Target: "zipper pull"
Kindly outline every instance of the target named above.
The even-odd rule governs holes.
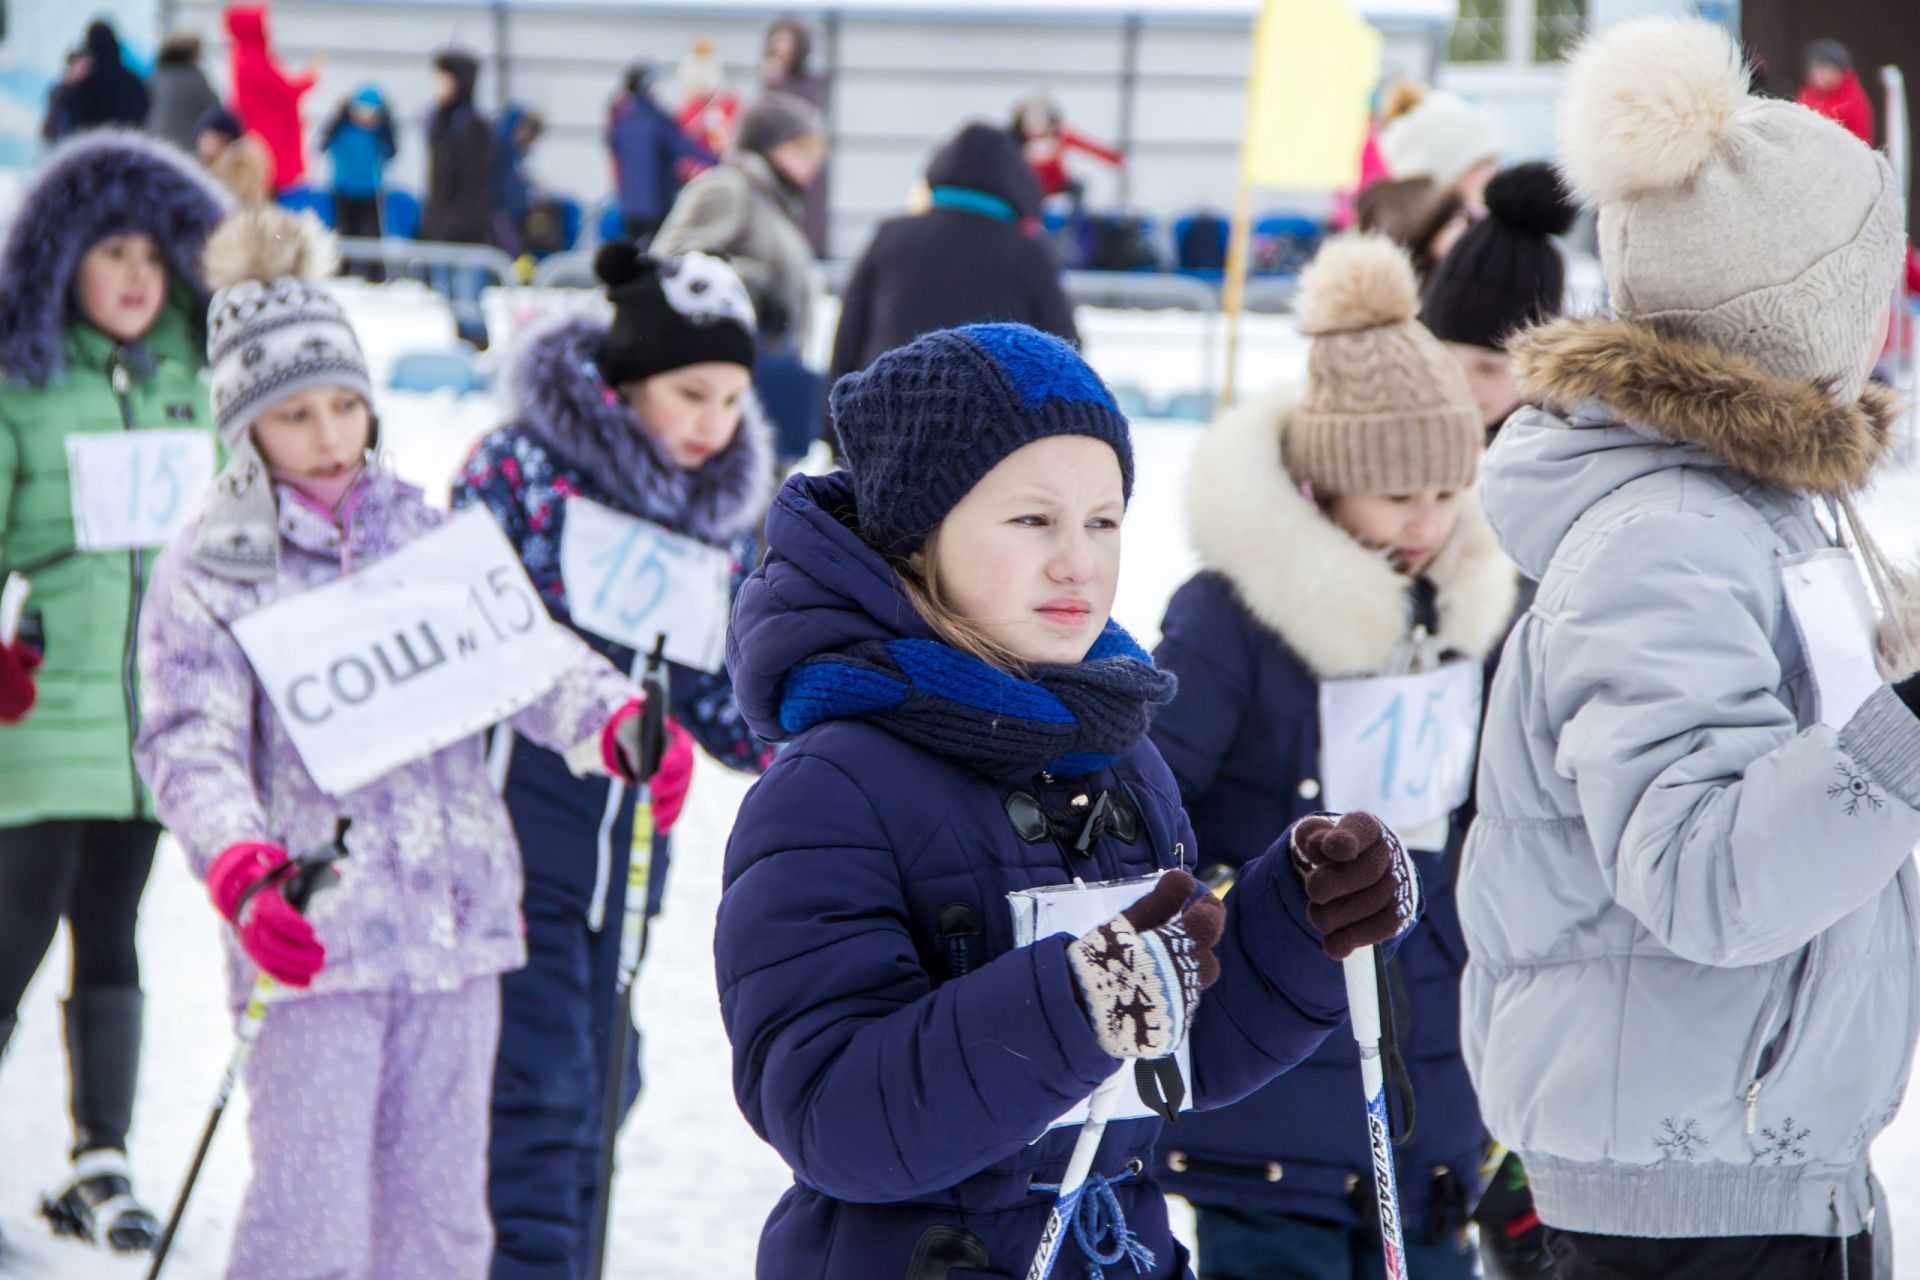
[[[1761,1081],[1756,1079],[1748,1085],[1745,1097],[1746,1105],[1746,1115],[1745,1132],[1749,1135],[1755,1134],[1757,1127],[1757,1100],[1761,1087]]]
[[[128,394],[131,384],[131,374],[117,352],[110,360],[110,382],[115,396],[124,397]]]

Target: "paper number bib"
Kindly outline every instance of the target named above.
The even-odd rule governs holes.
[[[1060,933],[1079,938],[1128,908],[1153,888],[1160,876],[1156,874],[1119,881],[1047,886],[1007,894],[1013,916],[1015,945],[1023,946]],[[1112,1116],[1113,1120],[1136,1119],[1158,1114],[1141,1095],[1135,1076],[1129,1072]],[[1083,1124],[1089,1113],[1089,1100],[1084,1099],[1048,1125],[1050,1129]],[[1184,1081],[1192,1082],[1189,1042],[1183,1040],[1173,1055]],[[1180,1110],[1191,1110],[1193,1092],[1190,1083]]]
[[[572,620],[583,628],[640,652],[650,652],[661,634],[666,637],[665,656],[672,662],[715,674],[723,668],[731,562],[728,553],[579,496],[567,499],[560,563]]]
[[[1471,785],[1481,710],[1481,672],[1478,665],[1461,659],[1421,674],[1323,682],[1319,693],[1324,806],[1334,812],[1362,810],[1375,814],[1397,830],[1416,828],[1442,820],[1467,799]]]
[[[203,430],[170,429],[71,435],[66,438],[72,512],[77,544],[83,551],[105,551],[164,546],[192,516],[215,478],[215,448],[212,434]]]
[[[578,642],[554,624],[527,578],[516,553],[486,510],[472,507],[391,555],[344,577],[262,607],[234,621],[234,633],[311,777],[328,794],[340,796],[511,715],[544,696],[577,657]]]
[[[1882,683],[1874,655],[1875,616],[1860,572],[1850,552],[1836,547],[1789,558],[1782,567],[1784,593],[1801,643],[1815,690],[1818,719],[1838,731]]]

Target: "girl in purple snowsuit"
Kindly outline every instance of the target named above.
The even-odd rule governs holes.
[[[160,557],[140,626],[144,724],[135,752],[163,817],[234,930],[227,947],[236,1009],[262,970],[289,989],[272,1007],[247,1072],[254,1173],[235,1234],[230,1277],[477,1277],[486,1273],[493,1241],[486,1205],[487,1120],[499,1010],[499,974],[523,964],[520,856],[505,808],[488,785],[482,736],[463,739],[340,796],[325,794],[309,774],[231,629],[236,619],[391,554],[444,522],[413,489],[369,461],[374,434],[367,364],[337,303],[309,279],[324,273],[332,253],[317,225],[269,208],[237,215],[210,241],[212,401],[231,458],[204,510]],[[623,773],[637,746],[637,701],[630,681],[567,633],[578,657],[548,694],[511,718],[516,732],[568,754],[575,766]],[[353,822],[337,891],[317,895],[307,917],[262,883],[296,853],[325,842],[342,816]]]

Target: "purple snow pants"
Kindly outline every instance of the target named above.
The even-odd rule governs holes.
[[[367,992],[290,999],[272,1005],[247,1070],[254,1173],[235,1234],[228,1280],[448,1280],[486,1275],[494,1242],[486,1198],[489,1115],[499,1020],[499,979],[487,976],[450,993]]]

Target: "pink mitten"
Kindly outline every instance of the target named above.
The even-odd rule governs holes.
[[[325,965],[325,950],[308,921],[282,896],[276,884],[270,883],[249,894],[255,884],[272,876],[290,860],[285,848],[261,842],[242,842],[225,849],[210,866],[207,879],[208,892],[217,910],[234,926],[244,951],[266,974],[291,987],[306,988]]]
[[[659,767],[651,782],[651,798],[656,832],[662,836],[668,835],[681,814],[689,787],[694,764],[694,743],[691,734],[672,720],[667,720],[666,727],[668,742]]]

